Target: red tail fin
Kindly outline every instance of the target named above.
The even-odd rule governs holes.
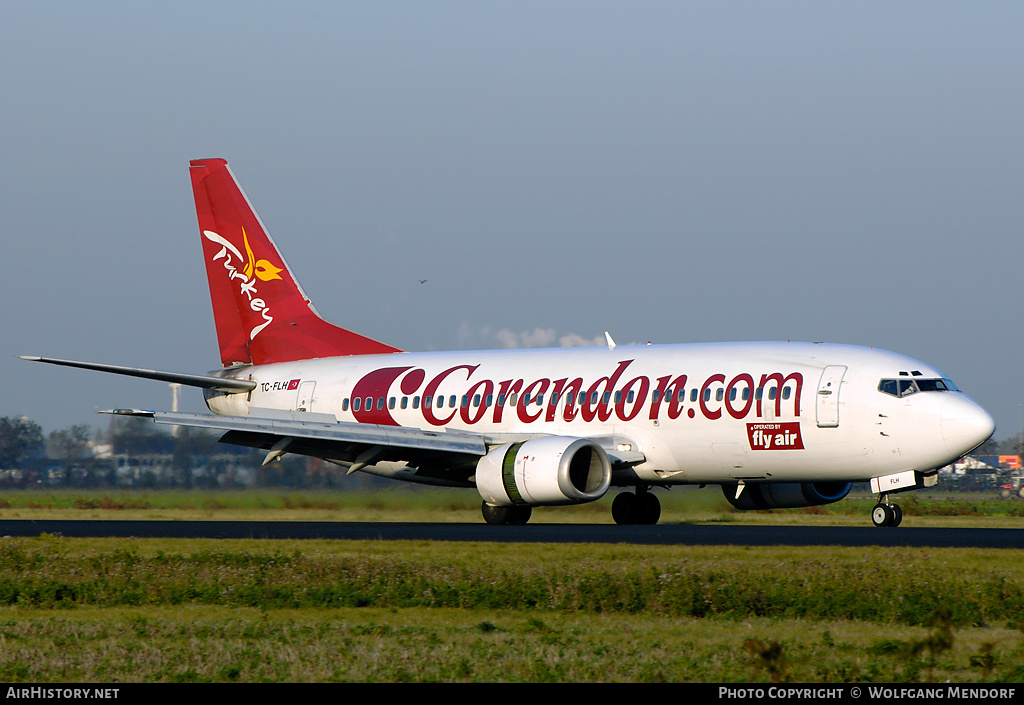
[[[293,276],[263,225],[223,159],[191,160],[190,170],[222,361],[225,367],[240,364],[261,364],[323,357],[398,352],[395,348],[330,324],[321,318]]]

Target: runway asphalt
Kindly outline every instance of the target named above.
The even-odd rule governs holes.
[[[90,520],[0,520],[0,537],[38,536],[43,533],[74,537],[125,537],[148,538],[394,540],[495,542],[506,543],[584,543],[652,545],[844,546],[1024,548],[1024,529],[877,527],[853,527],[663,524],[651,526],[621,526],[605,524],[530,524],[523,526],[493,526],[482,523],[368,523],[334,522],[171,521],[153,520],[123,521]]]

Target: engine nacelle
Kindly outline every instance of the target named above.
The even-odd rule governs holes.
[[[609,489],[611,477],[611,464],[606,452],[595,442],[581,438],[551,436],[503,445],[492,450],[478,462],[475,479],[481,497],[489,504],[499,506],[526,505],[534,506],[579,504],[599,500]]]
[[[723,484],[722,488],[725,496],[734,507],[741,510],[747,510],[777,508],[794,508],[815,506],[833,503],[845,498],[852,488],[852,482],[807,482],[805,483],[749,483],[745,485],[740,496],[736,497],[737,484]]]

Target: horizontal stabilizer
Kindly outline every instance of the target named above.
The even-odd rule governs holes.
[[[257,386],[252,380],[242,380],[205,375],[196,375],[161,371],[105,364],[75,361],[35,356],[20,356],[21,359],[40,362],[142,378],[231,393],[241,393],[250,391]]]

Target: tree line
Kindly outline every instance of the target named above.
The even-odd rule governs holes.
[[[287,454],[280,460],[263,467],[264,451],[219,443],[219,434],[180,426],[173,434],[146,420],[132,417],[115,417],[106,431],[81,424],[45,433],[39,424],[26,417],[0,417],[0,487],[36,487],[40,486],[81,487],[125,486],[134,487],[230,487],[263,486],[364,488],[377,480],[360,473],[343,481],[344,469],[317,459]]]

